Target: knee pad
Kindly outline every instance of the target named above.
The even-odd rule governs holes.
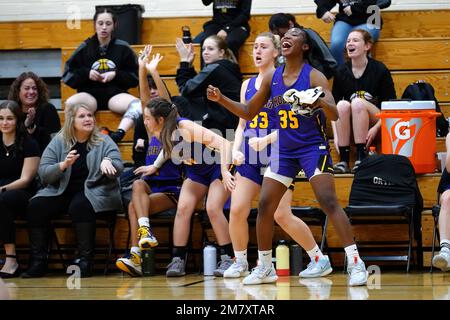
[[[142,105],[140,100],[136,99],[131,102],[130,103],[123,117],[125,118],[129,118],[136,122],[139,117],[142,113]]]

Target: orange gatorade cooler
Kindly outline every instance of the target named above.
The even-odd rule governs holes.
[[[387,101],[382,103],[381,112],[377,116],[382,119],[381,132],[382,154],[396,154],[408,157],[414,167],[416,173],[430,173],[435,171],[436,135],[436,123],[435,118],[440,115],[435,109],[435,101]]]

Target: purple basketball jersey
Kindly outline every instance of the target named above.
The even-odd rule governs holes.
[[[294,88],[299,91],[311,88],[310,79],[310,75],[312,68],[309,64],[305,63],[298,78],[293,85],[289,86],[284,85],[283,77],[284,65],[277,68],[272,79],[271,90],[271,98],[272,108],[275,110],[278,117],[277,125],[278,131],[278,145],[280,157],[287,158],[297,158],[301,154],[300,150],[311,146],[324,145],[328,146],[326,135],[326,119],[323,111],[319,110],[309,117],[294,114],[291,110],[290,106],[283,98],[283,94],[288,90]]]

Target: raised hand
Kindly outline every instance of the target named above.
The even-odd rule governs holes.
[[[159,62],[165,57],[163,56],[162,56],[158,53],[155,54],[157,55],[153,55],[151,61],[150,61],[146,63],[146,68],[149,73],[152,74],[157,71],[157,69]]]
[[[178,38],[176,40],[176,48],[179,54],[181,62],[188,62],[191,64],[193,61],[195,56],[195,52],[193,48],[192,43],[186,44],[183,43],[182,39]]]
[[[24,122],[25,127],[28,128],[29,128],[33,125],[35,117],[36,112],[35,108],[30,108],[27,113],[26,118]]]
[[[146,45],[143,50],[139,52],[139,56],[138,61],[140,69],[141,68],[145,68],[146,64],[147,63],[148,63],[149,56],[152,51],[152,45]]]
[[[212,101],[219,101],[222,95],[219,89],[211,85],[209,85],[207,89],[207,98]]]

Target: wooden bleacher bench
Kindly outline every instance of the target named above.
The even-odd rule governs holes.
[[[450,55],[450,37],[435,37],[431,38],[411,38],[389,39],[381,39],[376,42],[372,51],[373,57],[383,62],[392,71],[421,70],[429,70],[450,69],[450,63],[448,59]],[[159,65],[158,69],[162,76],[175,76],[180,60],[174,43],[165,44],[153,45],[153,53],[160,53],[164,58]],[[239,62],[242,74],[256,74],[258,69],[254,67],[252,55],[253,46],[253,42],[247,41],[240,49],[240,58]],[[70,56],[75,51],[76,47],[61,47],[62,56],[61,67],[64,70],[65,63]],[[194,44],[196,55],[194,62],[195,69],[199,71],[199,57],[201,53],[199,44]],[[131,46],[137,55],[143,49],[144,45],[135,45]]]
[[[450,53],[449,38],[441,37],[437,38],[409,38],[380,40],[375,45],[373,52],[373,57],[385,63],[391,71],[398,96],[402,94],[407,85],[417,80],[422,79],[431,83],[436,90],[438,101],[450,101],[449,93],[450,83],[449,79],[450,69],[449,57]],[[179,65],[179,57],[174,44],[154,45],[153,52],[160,52],[164,57],[159,66],[159,71],[173,96],[179,94],[175,79],[176,71]],[[253,66],[252,52],[253,44],[247,41],[240,51],[240,66],[245,79],[257,73],[257,69]],[[63,103],[76,91],[61,82],[61,98]],[[61,65],[62,71],[67,60],[76,48],[71,46],[70,48],[62,48],[62,58]],[[131,46],[137,54],[143,49],[143,45]],[[200,45],[194,45],[197,57],[200,55]],[[195,58],[194,67],[199,71],[199,59]],[[130,89],[130,94],[138,96],[137,88]]]
[[[77,46],[83,41],[94,34],[92,20],[82,20],[79,29],[67,29],[66,20],[56,21],[26,21],[4,22],[0,23],[0,34],[2,34],[2,40],[0,44],[0,50],[35,49],[58,49],[65,47]],[[382,11],[383,24],[381,39],[400,38],[445,37],[450,37],[450,30],[448,24],[450,10],[419,10],[415,11]],[[202,30],[203,23],[207,21],[209,17],[181,17],[165,18],[144,18],[142,22],[142,43],[162,44],[175,42],[175,37],[181,37],[181,26],[186,25],[190,26],[193,37]],[[313,12],[306,14],[295,14],[298,23],[315,30],[326,40],[330,39],[331,24],[327,24],[317,18]],[[252,15],[250,20],[251,32],[249,40],[253,41],[257,34],[268,29],[269,13],[260,15]]]

